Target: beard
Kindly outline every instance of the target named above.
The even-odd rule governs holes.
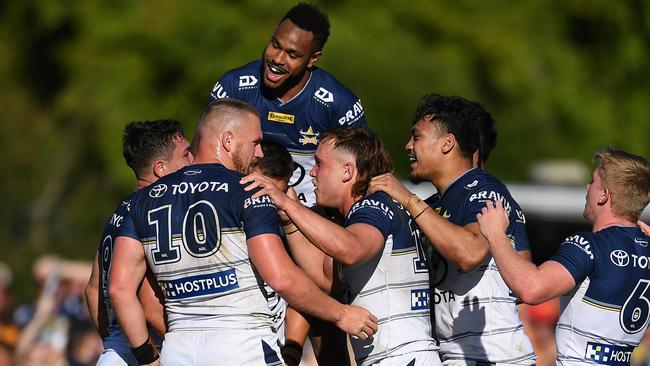
[[[427,180],[412,171],[409,174],[408,179],[411,183],[416,184],[416,185],[425,181]]]
[[[243,174],[249,174],[251,169],[251,162],[246,162],[243,155],[241,145],[237,145],[233,151],[232,158],[235,172],[236,171]]]

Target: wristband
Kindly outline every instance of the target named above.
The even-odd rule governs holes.
[[[298,231],[298,229],[293,222],[290,223],[282,227],[285,234],[286,235],[288,235],[294,233]]]
[[[303,349],[297,342],[288,340],[284,346],[281,351],[282,356],[286,365],[289,366],[298,366],[302,357]]]
[[[135,348],[131,348],[131,350],[140,365],[146,365],[152,363],[157,360],[160,356],[158,351],[152,339],[149,336],[146,341],[141,345]]]
[[[423,214],[424,212],[425,211],[431,207],[427,205],[422,211],[412,218],[415,220]]]

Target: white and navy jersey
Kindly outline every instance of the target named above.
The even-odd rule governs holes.
[[[339,127],[362,126],[366,125],[363,107],[359,98],[327,72],[314,66],[307,83],[301,91],[289,101],[285,102],[273,95],[271,91],[263,85],[263,61],[257,60],[228,72],[222,76],[214,86],[210,95],[209,102],[225,98],[232,98],[244,101],[254,106],[261,115],[261,126],[265,138],[284,145],[290,152],[294,161],[294,173],[289,183],[294,187],[301,201],[308,206],[313,206],[315,202],[314,187],[309,176],[310,171],[314,164],[314,155],[321,133]]]
[[[556,338],[559,364],[568,365],[598,364],[618,366],[629,365],[633,349],[638,345],[647,328],[650,315],[650,238],[637,227],[612,226],[595,233],[581,232],[566,238],[555,255],[550,259],[563,265],[573,277],[578,286],[572,292],[561,297],[561,313],[556,329]]]
[[[106,311],[108,323],[107,326],[107,337],[103,340],[105,349],[114,349],[126,363],[132,357],[129,344],[122,332],[111,304],[109,295],[110,275],[114,246],[114,242],[120,228],[123,224],[125,216],[127,216],[130,205],[131,195],[121,202],[107,221],[104,227],[102,238],[98,250],[101,290],[103,294],[104,304]],[[122,354],[127,352],[129,354]]]
[[[431,335],[431,326],[429,316],[429,301],[428,268],[420,240],[421,235],[417,226],[405,209],[382,191],[370,195],[358,201],[352,206],[344,226],[362,223],[373,226],[381,232],[385,240],[385,247],[373,257],[364,263],[342,269],[343,280],[350,303],[367,309],[378,318],[378,331],[374,336],[365,340],[350,338],[357,365],[369,365],[390,357],[418,351],[434,351],[438,349]]]
[[[484,361],[496,363],[531,364],[535,363],[533,349],[520,321],[514,295],[502,279],[493,258],[489,254],[475,271],[463,272],[457,264],[450,262],[439,256],[435,282],[434,306],[436,333],[440,341],[441,360],[469,360]],[[468,171],[454,181],[441,196],[436,195],[426,200],[437,213],[450,222],[461,227],[477,221],[476,216],[488,201],[501,201],[509,215],[509,226],[506,232],[517,251],[529,250],[530,246],[525,229],[525,217],[522,210],[512,197],[504,184],[491,175],[477,168]]]
[[[165,297],[165,305],[170,331],[183,330],[216,330],[233,331],[270,329],[275,324],[274,309],[279,304],[279,297],[261,278],[250,262],[246,240],[261,234],[279,234],[279,218],[275,207],[268,196],[252,200],[252,192],[245,192],[239,181],[243,175],[218,164],[196,164],[184,168],[160,179],[154,184],[135,194],[131,202],[131,209],[119,234],[139,240],[143,245],[148,263]]]

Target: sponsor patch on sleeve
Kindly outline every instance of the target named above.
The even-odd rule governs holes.
[[[618,346],[613,345],[588,342],[586,347],[585,358],[596,363],[600,364],[616,366],[626,366],[630,365],[631,357],[634,347]]]

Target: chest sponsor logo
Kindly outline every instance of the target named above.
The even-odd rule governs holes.
[[[319,100],[325,103],[330,103],[334,101],[334,95],[329,91],[322,87],[321,87],[314,93],[314,97]]]
[[[415,289],[411,291],[411,310],[424,310],[429,309],[429,289]]]
[[[610,253],[610,258],[613,263],[617,266],[620,267],[624,267],[628,265],[630,261],[630,258],[626,251],[620,250],[615,250]]]
[[[617,346],[592,342],[588,342],[586,347],[585,358],[599,364],[618,366],[626,366],[630,365],[631,357],[634,348],[632,347]]]
[[[239,77],[239,88],[241,89],[254,87],[258,83],[258,79],[255,76],[251,75],[243,75]]]
[[[307,131],[299,130],[301,131],[299,131],[302,136],[303,137],[299,139],[299,142],[303,145],[311,144],[316,145],[318,144],[318,138],[320,134],[319,132],[314,132],[311,126],[310,126]]]
[[[162,280],[158,281],[166,299],[173,300],[184,299],[220,293],[239,288],[238,281],[235,269],[229,269],[229,270],[208,274],[194,276],[178,279],[166,281]]]
[[[646,269],[650,268],[650,257],[646,256],[641,256],[634,254],[630,254],[623,250],[615,250],[610,253],[610,259],[615,266],[621,267],[625,267],[631,264],[633,267],[637,268]]]
[[[163,184],[159,184],[155,186],[149,191],[149,196],[153,198],[158,198],[163,196],[167,191],[167,185]]]
[[[286,114],[277,112],[273,112],[269,111],[267,116],[267,120],[277,122],[290,124],[294,124],[295,120],[295,116],[290,114]]]
[[[343,117],[339,118],[338,123],[341,125],[350,124],[357,121],[359,119],[364,115],[364,110],[360,100],[360,98],[345,114]]]

